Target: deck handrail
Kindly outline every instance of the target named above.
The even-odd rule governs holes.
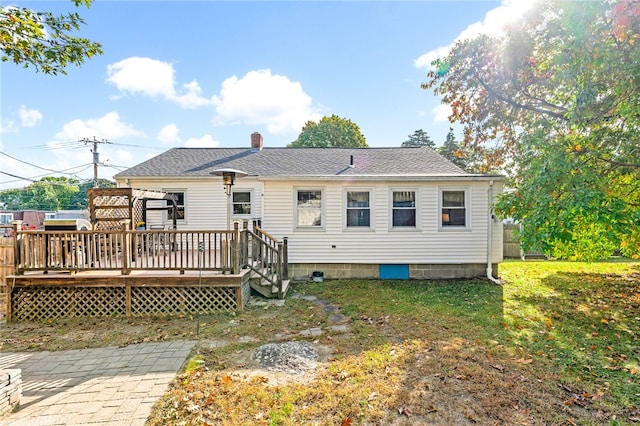
[[[59,231],[22,230],[14,225],[15,245],[14,253],[15,273],[21,275],[28,271],[70,271],[74,272],[90,270],[120,270],[123,275],[129,274],[131,270],[202,270],[238,273],[243,262],[240,258],[244,246],[241,242],[241,234],[237,227],[233,230],[204,230],[200,231],[182,230],[130,230],[127,223],[117,230]]]
[[[276,287],[279,298],[283,298],[283,281],[288,279],[288,273],[287,238],[280,241],[257,226],[254,221],[253,231],[245,227],[242,232],[246,232],[247,239],[250,239],[251,253],[251,262],[247,262],[247,266],[251,271],[251,275],[256,275],[271,285]]]

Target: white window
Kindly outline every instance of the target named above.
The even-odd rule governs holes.
[[[0,213],[0,225],[11,225],[13,220],[13,214],[11,213]]]
[[[441,215],[440,218],[442,228],[464,228],[468,227],[467,194],[467,190],[463,189],[441,189],[440,194]]]
[[[296,223],[298,227],[322,227],[323,225],[322,190],[318,189],[306,190],[298,189],[296,192],[296,209],[297,221]]]
[[[371,201],[370,203],[371,195],[369,190],[354,190],[346,192],[346,224],[347,228],[367,227],[367,228],[371,226]]]
[[[397,228],[416,228],[416,192],[412,190],[394,190],[392,193],[392,227]]]
[[[45,220],[54,219],[56,218],[56,214],[54,213],[45,213]]]
[[[176,203],[177,212],[176,220],[184,222],[186,217],[185,206],[185,191],[165,191],[168,197],[173,197]],[[173,209],[167,209],[167,222],[173,222],[174,211]],[[168,207],[172,207],[174,204],[170,201],[166,201]]]
[[[232,196],[233,214],[238,216],[245,215],[251,215],[251,191],[233,191]]]

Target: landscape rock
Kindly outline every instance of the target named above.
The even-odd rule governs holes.
[[[252,359],[258,362],[260,367],[269,371],[277,371],[292,374],[300,374],[316,367],[319,356],[316,350],[310,343],[297,341],[290,341],[282,343],[261,345],[252,355]]]

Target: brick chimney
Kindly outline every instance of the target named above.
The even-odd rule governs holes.
[[[261,151],[263,147],[263,138],[262,136],[259,132],[255,132],[251,134],[251,149],[255,151]]]

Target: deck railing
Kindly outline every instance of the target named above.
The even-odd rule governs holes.
[[[14,252],[15,273],[21,275],[30,271],[65,271],[78,272],[82,271],[119,270],[126,276],[133,270],[174,270],[182,272],[190,270],[218,271],[237,274],[243,269],[250,269],[253,276],[260,276],[264,281],[276,287],[278,292],[282,293],[282,281],[288,278],[288,252],[286,236],[281,242],[254,223],[251,230],[245,220],[242,229],[235,222],[233,230],[207,230],[203,231],[171,230],[131,230],[126,220],[118,230],[66,231],[31,231],[21,230],[19,224],[14,224],[15,245]]]
[[[288,242],[286,236],[281,242],[261,228],[254,221],[252,230],[247,229],[246,222],[244,228],[247,238],[250,242],[246,247],[250,246],[250,261],[247,265],[253,275],[257,275],[266,283],[270,284],[277,289],[278,298],[282,298],[283,294],[283,280],[288,279]]]
[[[16,274],[22,274],[28,271],[54,271],[121,270],[122,274],[129,274],[131,270],[200,270],[239,273],[242,255],[247,249],[237,225],[234,230],[185,231],[171,230],[130,230],[125,222],[120,230],[66,231],[24,231],[14,226],[15,243],[14,256]]]

